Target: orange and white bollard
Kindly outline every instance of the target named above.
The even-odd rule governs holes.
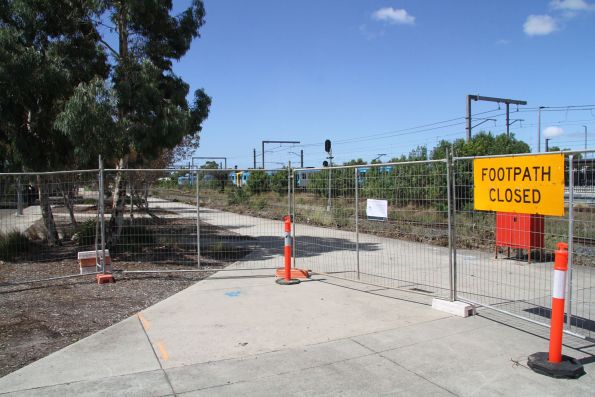
[[[568,356],[562,355],[562,345],[564,326],[566,282],[566,278],[568,267],[568,244],[559,241],[556,245],[554,268],[552,293],[551,316],[550,334],[549,353],[541,352],[530,355],[528,359],[528,366],[538,373],[557,378],[577,378],[585,374],[582,364],[577,360]]]
[[[552,295],[550,337],[549,352],[548,361],[552,363],[560,363],[562,360],[562,345],[564,322],[565,303],[566,281],[566,276],[568,268],[568,245],[560,242],[556,245],[558,249],[555,254],[554,277]]]
[[[277,278],[276,283],[283,285],[291,285],[300,283],[300,278],[309,278],[309,272],[299,269],[291,268],[292,247],[291,230],[291,216],[284,216],[284,268],[277,268],[276,273]]]

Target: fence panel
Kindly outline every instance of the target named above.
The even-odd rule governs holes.
[[[96,238],[99,225],[98,220],[98,170],[87,171],[36,173],[0,174],[0,259],[3,263],[0,275],[0,282],[8,284],[76,275],[80,272],[76,260],[78,251],[94,250],[97,242]]]
[[[349,279],[436,296],[449,297],[449,275],[447,167],[445,161],[420,161],[414,162],[342,167],[334,167],[330,169],[299,169],[295,173],[296,262],[302,261],[313,270]]]
[[[357,251],[355,191],[356,181],[354,168],[339,168],[324,169],[304,169],[294,170],[294,205],[293,209],[295,238],[294,245],[295,265],[301,267],[347,279],[358,279],[357,270]],[[370,244],[360,244],[360,250],[371,249]]]
[[[232,263],[234,269],[262,267],[272,268],[282,264],[272,259],[282,253],[282,217],[288,213],[288,170],[202,170],[110,170],[106,171],[106,189],[113,195],[106,205],[107,244],[118,262],[138,263],[139,270],[147,269],[142,264],[150,264],[164,270],[220,269]],[[115,195],[120,196],[120,207],[116,206]],[[258,260],[271,260],[263,263]]]
[[[568,179],[574,183],[566,188],[565,200],[569,208],[573,208],[572,216],[569,221],[572,227],[567,227],[568,235],[572,230],[572,236],[568,239],[571,253],[569,260],[571,265],[568,277],[569,281],[566,325],[569,330],[595,339],[595,151],[573,155],[572,166],[572,176],[567,171]],[[571,161],[567,161],[567,168]]]
[[[569,242],[572,271],[567,290],[567,298],[571,316],[567,316],[567,331],[589,337],[593,335],[594,291],[595,284],[593,239],[595,232],[593,213],[595,209],[592,160],[572,160],[574,172],[574,186],[570,180],[570,161],[567,155],[565,162],[565,215],[560,217],[546,216],[532,216],[524,214],[498,215],[494,212],[474,210],[473,195],[473,158],[455,158],[453,166],[454,180],[456,291],[458,299],[488,307],[517,317],[548,326],[551,313],[551,296],[554,253],[557,242]],[[544,249],[523,250],[512,247],[496,248],[496,227],[498,221],[503,232],[522,238],[518,227],[506,222],[507,218],[519,222],[534,223],[532,237],[544,243]],[[583,192],[581,198],[575,197],[572,204],[573,189]]]

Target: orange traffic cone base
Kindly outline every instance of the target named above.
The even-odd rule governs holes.
[[[300,269],[296,268],[291,268],[290,277],[292,279],[306,279],[310,278],[310,272],[307,270]],[[275,274],[277,278],[285,278],[285,269],[283,268],[277,268]]]

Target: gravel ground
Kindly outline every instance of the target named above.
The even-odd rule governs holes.
[[[136,274],[116,275],[117,283],[97,285],[93,275],[58,281],[26,284],[15,286],[5,286],[0,288],[0,377],[5,375],[64,347],[126,318],[182,290],[213,273],[165,273],[163,274]],[[3,271],[8,267],[19,267],[28,274],[35,266],[37,276],[54,276],[57,270],[66,275],[78,272],[77,264],[72,261],[63,261],[39,264],[33,263],[25,263],[17,265],[0,265]],[[127,263],[117,263],[118,269],[135,270],[179,269],[185,266]],[[21,273],[13,269],[12,274]]]
[[[237,248],[235,242],[252,239],[204,223],[202,235],[220,243],[205,247],[200,258],[204,268],[214,272],[187,273],[151,273],[123,274],[118,270],[172,270],[193,269],[192,263],[196,263],[195,248],[165,246],[169,261],[161,261],[164,247],[160,243],[143,249],[141,256],[122,253],[114,255],[114,272],[117,283],[98,285],[93,275],[60,280],[28,283],[15,285],[14,282],[78,274],[79,266],[76,257],[77,248],[72,242],[59,247],[27,253],[41,258],[23,258],[8,262],[0,262],[0,377],[12,372],[66,346],[122,320],[184,289],[245,256],[252,250],[254,246]],[[184,227],[185,220],[175,220],[168,226],[177,230]]]

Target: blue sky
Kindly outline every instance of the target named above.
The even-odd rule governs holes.
[[[595,1],[589,3],[584,0],[533,1],[355,0],[312,0],[292,1],[264,0],[206,0],[206,24],[189,52],[173,69],[195,89],[203,87],[213,99],[210,115],[204,126],[197,156],[227,156],[229,166],[252,167],[252,149],[257,148],[259,165],[261,140],[300,140],[302,147],[267,145],[266,166],[274,169],[291,159],[295,164],[300,158],[290,153],[304,149],[305,166],[318,166],[324,159],[323,143],[326,138],[333,140],[336,162],[362,157],[366,162],[384,152],[383,160],[406,153],[418,145],[432,147],[442,138],[451,140],[464,136],[465,96],[470,94],[527,100],[528,105],[518,110],[512,105],[511,119],[525,119],[510,128],[515,134],[537,149],[537,106],[595,105],[595,52],[592,47],[595,33]],[[542,129],[552,136],[551,144],[575,149],[584,147],[584,125],[588,127],[590,147],[595,147],[595,106],[585,110],[561,109],[542,112]],[[484,113],[476,117],[493,118],[474,130],[486,129],[498,134],[506,129],[502,110],[493,103],[474,103],[473,113]],[[458,120],[423,128],[402,130],[450,119]],[[184,7],[184,2],[176,2],[176,8]]]

